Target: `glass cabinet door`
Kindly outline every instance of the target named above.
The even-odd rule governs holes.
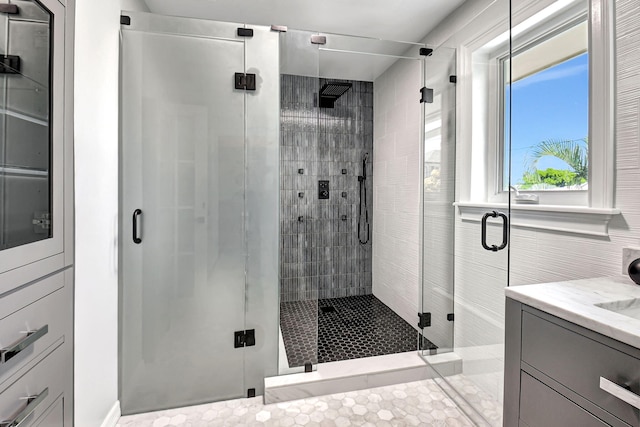
[[[64,8],[56,1],[24,0],[3,4],[0,14],[0,273],[59,254],[63,251],[62,190],[62,147],[64,28]]]

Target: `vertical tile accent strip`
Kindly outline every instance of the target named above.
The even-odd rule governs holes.
[[[334,108],[317,108],[319,89],[329,80],[301,76],[281,75],[280,198],[280,289],[281,301],[303,301],[308,299],[329,298],[372,294],[372,257],[371,244],[360,245],[357,235],[357,221],[359,197],[358,175],[362,175],[362,160],[365,153],[369,153],[366,187],[372,236],[373,198],[372,166],[373,158],[373,82],[341,81],[353,84],[351,88],[336,101]],[[318,200],[318,180],[329,180],[330,199]]]

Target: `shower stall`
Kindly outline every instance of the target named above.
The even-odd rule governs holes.
[[[458,78],[456,43],[442,41],[429,45],[300,30],[218,22],[123,11],[121,31],[120,261],[120,399],[123,415],[264,393],[264,377],[317,369],[317,364],[405,352],[420,353],[429,367],[438,356],[449,360],[447,371],[433,371],[439,379],[461,373],[467,348],[457,347],[454,320],[467,322],[465,310],[458,311],[454,282],[467,272],[453,261],[472,253],[474,260],[503,272],[504,265],[457,236],[460,227],[479,234],[480,225],[457,222],[458,164],[456,115]],[[493,239],[503,228],[488,221],[488,239]],[[459,391],[454,381],[441,380],[453,395]]]

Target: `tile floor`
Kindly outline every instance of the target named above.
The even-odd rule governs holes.
[[[367,426],[373,427],[392,426],[474,426],[470,422],[432,379],[415,382],[337,394],[269,405],[262,404],[262,398],[241,399],[156,412],[122,417],[116,427],[161,427],[170,426],[193,427],[228,426]]]
[[[407,352],[417,350],[417,334],[414,328],[373,295],[355,296],[307,301],[281,302],[280,324],[287,355],[289,367],[303,366],[307,362],[314,364]],[[425,339],[423,348],[438,348],[433,344]]]

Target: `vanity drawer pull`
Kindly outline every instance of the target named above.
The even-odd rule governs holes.
[[[0,427],[19,427],[36,409],[41,402],[45,400],[48,395],[48,388],[45,388],[39,395],[35,396],[29,396],[25,398],[27,402],[26,406],[11,420],[5,421],[0,421]]]
[[[600,377],[600,389],[612,395],[636,408],[640,409],[640,396],[637,394],[603,377]]]
[[[16,356],[22,351],[28,347],[48,332],[48,325],[46,325],[35,331],[30,331],[26,332],[27,335],[13,345],[7,348],[0,350],[0,364],[6,363],[11,359]],[[1,423],[0,427],[2,427]]]

